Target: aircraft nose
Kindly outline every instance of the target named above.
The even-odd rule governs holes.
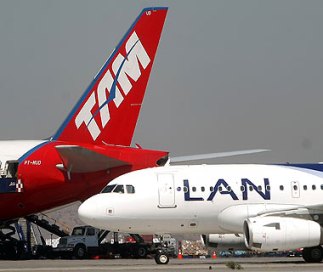
[[[98,209],[96,196],[93,196],[81,204],[81,205],[78,210],[78,215],[81,220],[85,223],[90,225],[94,225],[93,224],[96,219],[98,215]]]

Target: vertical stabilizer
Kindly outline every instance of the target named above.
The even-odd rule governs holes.
[[[145,8],[140,14],[101,69],[62,125],[53,137],[53,140],[57,140],[69,142],[75,142],[99,144],[109,144],[129,146],[131,142],[152,67],[168,9],[164,7],[153,7],[151,8]]]

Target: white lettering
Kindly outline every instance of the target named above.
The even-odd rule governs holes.
[[[126,58],[119,54],[116,58],[112,66],[113,71],[116,76],[119,72],[118,81],[126,96],[131,89],[133,87],[128,78],[128,75],[132,80],[137,81],[141,74],[139,62],[145,70],[150,62],[150,59],[147,53],[139,39],[136,33],[134,32],[127,41],[126,46],[126,50],[127,54]]]
[[[100,133],[100,130],[97,124],[92,115],[91,111],[96,102],[94,93],[93,92],[82,108],[78,114],[75,120],[75,123],[78,129],[83,123],[87,126],[87,127],[94,141],[99,135]]]
[[[42,162],[41,160],[31,160],[33,161],[29,160],[27,160],[23,163],[26,165],[30,165],[39,166],[43,163]]]
[[[113,83],[113,79],[111,74],[109,70],[108,70],[99,83],[97,88],[98,100],[100,111],[100,115],[103,129],[110,119],[110,114],[108,105],[107,101],[109,98],[109,96],[107,96],[107,91],[110,92]],[[116,85],[115,90],[115,97],[113,101],[114,101],[117,107],[119,107],[119,106],[123,100],[122,93],[121,95],[120,91]]]
[[[102,128],[104,128],[111,118],[108,104],[113,101],[118,109],[124,98],[117,85],[117,81],[119,83],[125,95],[129,93],[132,87],[132,85],[128,78],[130,78],[136,82],[141,75],[140,64],[145,70],[151,61],[146,51],[135,32],[134,32],[129,38],[125,46],[127,54],[125,57],[119,53],[112,64],[112,69],[116,78],[113,78],[110,70],[107,70],[98,84],[97,90],[98,112],[93,113],[91,112],[97,102],[95,94],[95,89],[93,92],[85,103],[76,117],[75,123],[78,130],[83,123],[86,126],[94,141],[100,135],[101,131],[95,119],[96,115],[99,113],[101,120]]]

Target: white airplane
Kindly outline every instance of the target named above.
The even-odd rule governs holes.
[[[323,251],[321,246],[323,242],[322,228],[323,220],[323,164],[301,164],[267,165],[243,164],[241,165],[218,165],[172,166],[150,168],[133,172],[120,176],[109,183],[102,192],[86,200],[79,208],[79,217],[86,223],[101,229],[108,229],[112,231],[145,234],[160,234],[164,233],[181,234],[191,233],[204,234],[205,239],[210,245],[221,242],[226,235],[233,245],[243,243],[245,248],[258,251],[281,251],[299,248],[303,248],[303,257],[306,262],[321,262],[323,257]],[[159,262],[168,263],[168,257],[164,254]]]

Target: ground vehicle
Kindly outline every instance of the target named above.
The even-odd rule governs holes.
[[[109,256],[118,255],[122,257],[126,257],[145,258],[148,253],[152,251],[152,244],[145,243],[141,237],[137,235],[132,235],[133,239],[129,242],[119,243],[118,239],[114,238],[112,242],[102,242],[108,235],[109,231],[103,231],[90,226],[79,226],[74,228],[70,236],[65,236],[60,238],[58,246],[52,250],[57,255],[68,257],[74,257],[80,259],[96,256]]]
[[[54,252],[64,255],[72,255],[80,259],[86,258],[87,254],[93,255],[91,254],[98,254],[99,248],[99,238],[100,232],[98,229],[88,226],[80,226],[74,228],[70,236],[67,236],[60,238],[57,248],[54,248]]]

